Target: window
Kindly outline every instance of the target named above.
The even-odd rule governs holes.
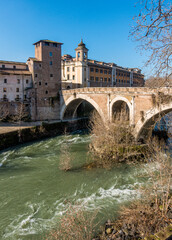
[[[92,75],[90,78],[91,81],[94,81],[94,77]]]
[[[107,70],[104,70],[104,74],[107,74]]]
[[[41,68],[41,64],[39,64],[40,69]]]
[[[16,95],[16,98],[19,99],[19,95]]]
[[[13,66],[13,69],[16,69],[16,66]]]
[[[49,52],[49,56],[52,57],[52,52]]]
[[[72,68],[73,72],[75,71],[75,67]]]
[[[78,59],[80,56],[80,52],[78,52]]]
[[[86,71],[86,68],[84,68],[84,71]]]
[[[45,94],[48,94],[48,91],[46,89]]]
[[[39,75],[35,74],[35,78],[36,77]]]
[[[4,79],[4,83],[7,83],[7,79]]]
[[[111,71],[109,69],[108,73],[111,74]]]
[[[5,65],[2,65],[2,68],[5,68]]]
[[[95,68],[97,69],[94,71],[99,72],[99,69]]]
[[[45,85],[48,85],[47,81],[46,83],[45,81]]]
[[[107,78],[104,78],[104,81],[107,82]]]
[[[53,47],[57,47],[57,43],[53,43]]]
[[[50,61],[50,65],[53,65],[52,61]]]
[[[16,92],[19,92],[19,88],[16,88]]]
[[[96,77],[96,81],[99,81],[99,77]]]
[[[75,80],[75,75],[73,75],[73,80]]]
[[[20,79],[17,79],[17,83],[20,84]]]
[[[103,73],[103,71],[104,70],[100,69],[100,73]]]
[[[24,100],[26,100],[27,99],[27,95],[24,95]]]
[[[5,100],[7,98],[6,94],[4,94],[3,97]]]
[[[119,82],[120,84],[120,80],[119,78]]]
[[[3,92],[7,92],[7,89],[5,88],[3,88]]]
[[[69,80],[70,76],[71,75],[67,74],[67,80]]]
[[[90,72],[94,72],[94,68],[90,68]]]
[[[70,70],[69,66],[68,68],[67,66],[67,72],[71,71]]]
[[[27,80],[26,78],[26,84],[30,83],[29,82],[28,78]]]
[[[103,78],[101,76],[100,81],[103,81]]]
[[[109,83],[111,80],[111,78],[108,78]]]
[[[49,46],[49,42],[45,42],[45,46]]]
[[[40,87],[41,86],[41,82],[39,82]]]
[[[50,74],[50,77],[53,77],[53,74]]]

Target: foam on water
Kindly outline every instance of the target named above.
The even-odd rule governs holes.
[[[8,160],[9,156],[15,151],[6,151],[8,152],[3,152],[1,155],[0,163],[0,167],[2,167],[4,164],[5,166],[5,164]]]

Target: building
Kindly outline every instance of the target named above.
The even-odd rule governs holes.
[[[76,53],[75,58],[67,54],[67,55],[62,56],[62,85],[64,89],[82,87],[129,87],[144,86],[144,75],[142,74],[140,69],[134,68],[127,68],[121,67],[116,64],[112,63],[107,63],[94,60],[88,59],[88,50],[82,40],[78,45],[79,46],[75,49]]]
[[[27,63],[23,63],[6,61],[0,61],[0,103],[1,107],[3,104],[8,105],[9,111],[12,114],[17,114],[21,105],[29,106],[29,110],[30,114],[32,120],[39,120],[58,119],[60,106],[59,101],[59,90],[61,90],[61,47],[62,43],[46,40],[41,40],[35,43],[35,57],[33,58],[30,57],[27,61]]]
[[[60,104],[59,99],[59,92],[61,89],[61,47],[62,43],[46,40],[41,40],[35,43],[34,42],[35,48],[35,58],[28,58],[27,63],[28,67],[32,75],[33,88],[29,92],[29,96],[32,101],[31,106],[31,114],[33,119],[37,120],[58,119],[59,117]]]
[[[3,106],[8,109],[10,115],[17,115],[20,110],[24,108],[28,113],[28,116],[33,120],[40,120],[59,119],[60,109],[60,97],[59,92],[62,88],[66,89],[84,87],[96,87],[117,86],[121,87],[136,86],[144,86],[144,75],[142,75],[140,69],[129,69],[120,67],[113,63],[106,63],[88,59],[88,50],[82,40],[80,42],[75,50],[76,54],[75,58],[69,55],[65,55],[61,57],[61,47],[62,43],[48,40],[41,40],[33,44],[35,47],[35,57],[29,57],[26,63],[7,61],[0,61],[0,107]]]

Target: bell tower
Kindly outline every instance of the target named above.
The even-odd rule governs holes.
[[[82,38],[80,43],[79,43],[77,48],[75,49],[76,53],[76,61],[81,61],[82,62],[87,60],[88,56],[88,50],[83,42]]]
[[[77,48],[75,49],[76,53],[76,61],[75,65],[76,69],[76,83],[77,83],[79,87],[87,87],[88,85],[88,50],[83,42],[82,38],[80,43],[79,43]]]

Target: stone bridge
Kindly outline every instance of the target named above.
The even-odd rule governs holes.
[[[103,120],[112,120],[114,113],[119,110],[123,103],[125,104],[128,110],[129,116],[130,125],[134,126],[134,134],[137,139],[144,138],[153,123],[155,123],[158,117],[171,111],[172,111],[172,88],[168,88],[154,89],[142,87],[138,88],[137,87],[107,88],[99,88],[82,88],[67,90],[63,90],[61,93],[61,101],[60,116],[61,120],[67,118],[71,119],[76,117],[77,110],[81,104],[81,103],[85,102],[97,111]]]

